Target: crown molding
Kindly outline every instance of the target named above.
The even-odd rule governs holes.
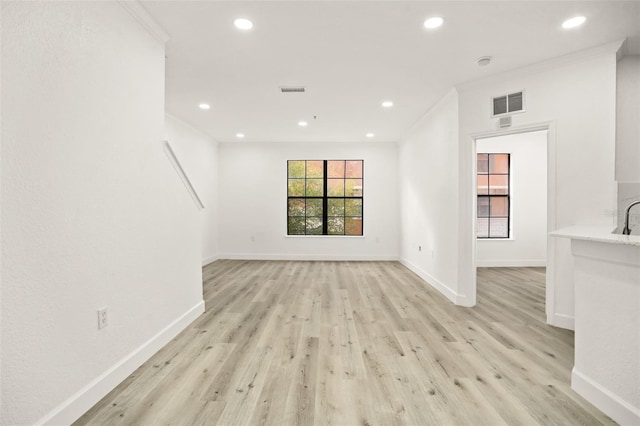
[[[558,68],[608,54],[616,55],[616,59],[623,50],[626,39],[612,42],[592,48],[579,51],[544,61],[524,66],[497,74],[455,85],[455,87],[461,93],[471,89],[497,81],[502,81],[506,79],[534,74]]]
[[[157,40],[164,44],[170,39],[169,35],[146,10],[138,0],[122,0],[118,3],[133,16],[147,32]]]

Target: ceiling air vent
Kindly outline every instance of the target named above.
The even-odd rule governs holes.
[[[524,112],[524,104],[523,91],[520,91],[506,95],[494,97],[492,99],[492,109],[493,113],[492,116],[498,116],[511,113],[520,112]]]
[[[305,93],[305,87],[299,86],[281,86],[280,89],[282,93]]]

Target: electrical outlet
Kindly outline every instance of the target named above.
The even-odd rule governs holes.
[[[418,250],[420,253],[421,249],[421,246],[418,246]]]
[[[107,308],[105,307],[97,311],[98,315],[98,329],[102,329],[108,325],[108,321]]]

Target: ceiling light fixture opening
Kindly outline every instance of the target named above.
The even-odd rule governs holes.
[[[443,25],[444,20],[442,17],[438,16],[434,16],[427,19],[424,23],[424,27],[428,29],[434,29],[439,27]]]
[[[373,138],[375,136],[374,133],[367,133],[366,136],[368,138]]]
[[[244,138],[245,136],[245,134],[241,133],[237,133],[236,136],[238,138]]]
[[[393,107],[394,103],[392,101],[388,100],[382,102],[382,107],[386,108],[390,108]]]
[[[234,23],[235,27],[241,30],[249,30],[253,28],[253,22],[248,19],[244,18],[238,18],[234,20]]]
[[[586,17],[582,16],[578,16],[565,20],[562,24],[562,28],[566,29],[570,29],[575,28],[581,25],[586,21]]]
[[[210,105],[206,103],[201,103],[197,106],[201,109],[204,110],[208,110],[210,109]]]
[[[305,121],[299,121],[298,124],[298,126],[303,127],[307,126],[309,124]]]

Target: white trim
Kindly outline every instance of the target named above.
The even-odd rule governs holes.
[[[520,68],[493,75],[457,85],[455,87],[460,93],[479,86],[485,86],[492,83],[505,81],[505,80],[539,73],[545,71],[562,67],[611,53],[618,55],[626,40],[624,39],[605,44],[600,46],[583,50],[534,64],[526,65]]]
[[[461,299],[459,295],[452,289],[448,286],[437,279],[425,271],[402,256],[399,261],[403,265],[420,277],[423,280],[441,293],[450,300],[453,304],[460,304],[459,302]]]
[[[476,158],[477,139],[482,139],[521,133],[526,133],[547,130],[547,231],[550,232],[557,229],[556,210],[556,202],[557,193],[556,184],[557,167],[556,152],[556,126],[555,121],[546,121],[505,129],[486,131],[468,134],[472,141],[472,159]],[[547,244],[545,303],[548,324],[559,327],[574,330],[574,317],[556,313],[555,295],[556,273],[556,246],[557,242],[548,237]],[[474,271],[478,264],[476,245],[477,241],[476,234],[476,223],[475,214],[472,213],[473,234],[471,238],[474,240],[472,256]],[[475,182],[471,183],[471,193],[474,213],[476,209],[476,193]],[[476,161],[472,162],[472,173],[476,173]],[[475,283],[473,284],[473,292],[477,292]]]
[[[205,208],[194,187],[183,168],[180,162],[176,156],[170,145],[169,141],[164,141],[164,151],[175,170],[178,175],[183,183],[187,191],[200,211]]]
[[[216,255],[210,255],[212,256],[208,256],[202,259],[202,265],[203,267],[208,265],[218,260],[220,256]]]
[[[575,317],[563,314],[552,312],[547,312],[547,324],[564,329],[575,330]]]
[[[70,424],[75,421],[125,379],[141,365],[167,344],[199,316],[204,312],[204,301],[200,301],[142,345],[123,358],[38,421],[34,425],[53,425]]]
[[[133,16],[148,33],[157,40],[164,44],[170,39],[169,35],[146,10],[137,0],[120,0],[118,3]]]
[[[598,383],[584,374],[578,371],[573,367],[571,377],[571,388],[580,395],[599,409],[608,416],[621,425],[640,425],[640,408],[633,406]]]
[[[397,261],[399,260],[397,255],[334,255],[312,254],[288,254],[284,253],[280,254],[256,253],[223,253],[218,255],[218,259],[247,260],[289,260],[312,261]]]
[[[478,267],[546,267],[546,259],[504,259],[502,260],[477,260],[476,265]]]

